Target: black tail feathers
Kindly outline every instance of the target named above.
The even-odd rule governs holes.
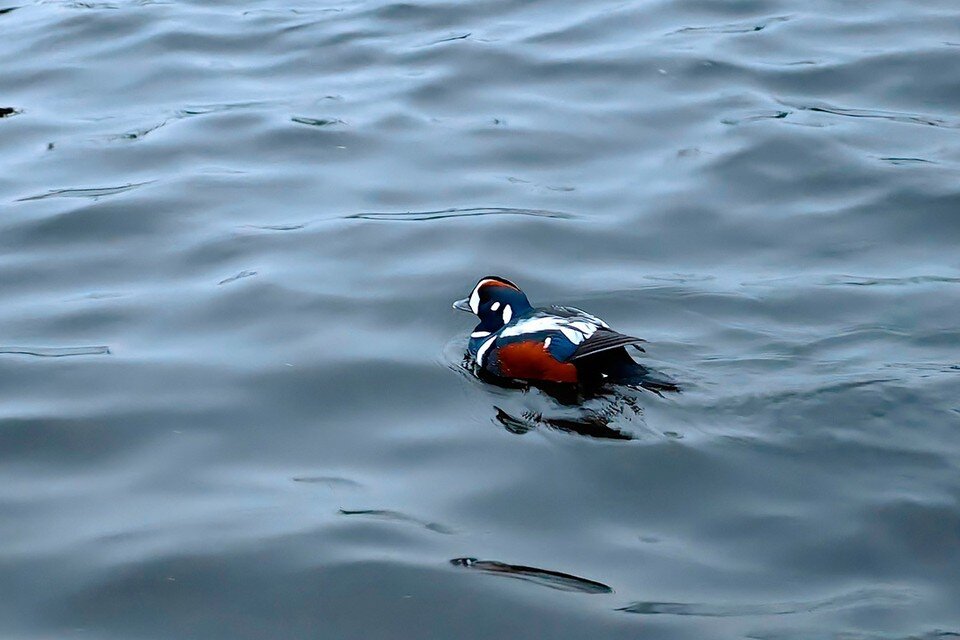
[[[608,350],[583,359],[577,363],[582,379],[588,387],[598,388],[606,384],[616,384],[641,388],[657,394],[681,392],[681,387],[662,373],[652,371],[643,365],[633,360],[624,348]]]

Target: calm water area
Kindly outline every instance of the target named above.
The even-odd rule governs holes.
[[[0,10],[0,637],[21,640],[579,639],[942,640],[960,637],[960,8],[958,0],[563,0],[127,1],[1,0]],[[475,320],[449,307],[487,273],[515,280],[536,303],[579,306],[648,341],[644,362],[682,382],[683,394],[626,393],[567,408],[542,393],[490,387],[463,371],[460,360]]]

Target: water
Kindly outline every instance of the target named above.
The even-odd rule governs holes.
[[[10,1],[0,7],[0,203],[0,632],[9,638],[582,638],[943,639],[960,634],[960,257],[960,10],[954,0],[541,2],[511,0],[311,3]],[[625,438],[609,438],[545,396],[485,386],[457,366],[472,322],[448,306],[488,272],[518,281],[536,303],[576,304],[649,341],[645,361],[684,382],[683,395],[661,399],[649,394],[597,401],[588,408]]]

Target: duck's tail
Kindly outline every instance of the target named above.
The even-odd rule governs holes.
[[[662,373],[653,371],[634,360],[624,347],[599,353],[579,365],[584,379],[592,382],[598,386],[605,384],[615,384],[645,389],[659,395],[680,392],[681,388],[678,383]]]

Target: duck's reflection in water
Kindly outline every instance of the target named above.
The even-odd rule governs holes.
[[[596,439],[627,441],[638,439],[643,432],[654,433],[643,423],[643,410],[640,404],[642,396],[653,393],[661,397],[659,393],[627,387],[604,387],[589,393],[579,386],[544,384],[496,377],[479,370],[468,356],[464,356],[461,363],[452,366],[467,378],[485,385],[492,385],[501,400],[493,405],[495,422],[512,434],[522,435],[540,427]]]
[[[549,417],[530,411],[525,412],[519,417],[512,416],[500,407],[494,406],[496,413],[495,420],[511,433],[521,435],[542,425],[560,431],[593,438],[616,440],[634,440],[634,436],[610,425],[610,420],[594,413],[578,418]]]
[[[627,389],[608,390],[603,393],[587,396],[579,395],[579,391],[561,388],[526,385],[524,389],[525,407],[512,410],[502,405],[494,405],[496,422],[512,433],[520,435],[541,426],[559,431],[597,439],[618,440],[634,440],[639,436],[633,431],[636,426],[646,430],[643,420],[643,410],[636,395],[642,392]]]

